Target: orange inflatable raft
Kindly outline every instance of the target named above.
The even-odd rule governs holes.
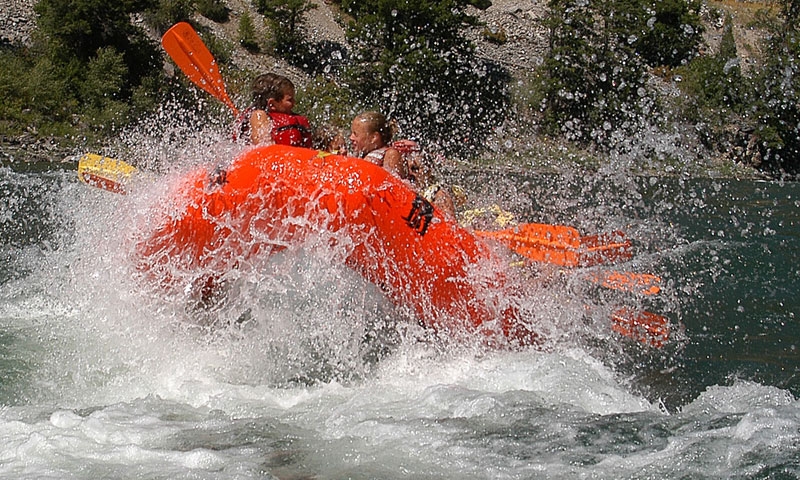
[[[225,171],[202,169],[188,175],[175,185],[167,200],[151,211],[151,226],[135,246],[138,268],[161,289],[182,289],[175,272],[212,278],[237,267],[253,255],[264,255],[303,241],[309,233],[326,230],[337,233],[332,238],[347,244],[347,265],[381,288],[393,302],[412,308],[422,323],[436,330],[479,332],[492,338],[499,336],[521,345],[535,342],[536,334],[521,321],[513,302],[514,283],[506,274],[505,263],[469,231],[446,219],[439,210],[385,170],[364,160],[323,154],[313,150],[276,145],[245,151]]]

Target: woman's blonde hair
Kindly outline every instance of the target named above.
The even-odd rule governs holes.
[[[369,133],[377,132],[379,133],[384,144],[388,144],[391,142],[396,129],[396,123],[388,121],[384,115],[375,111],[367,111],[358,115],[355,119],[366,125]]]

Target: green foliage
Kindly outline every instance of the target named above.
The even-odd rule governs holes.
[[[219,65],[228,65],[231,61],[234,48],[232,43],[226,40],[219,38],[210,31],[205,29],[198,29],[198,33],[206,46]]]
[[[800,174],[800,35],[792,5],[800,6],[799,0],[785,0],[781,6],[779,18],[764,10],[757,13],[751,27],[764,29],[770,33],[761,48],[765,54],[762,64],[745,75],[739,66],[730,17],[726,18],[718,54],[698,57],[675,71],[684,79],[680,84],[683,93],[681,110],[684,121],[695,123],[702,139],[709,148],[725,151],[736,148],[742,152],[735,157],[774,176]]]
[[[666,66],[673,67],[681,65],[693,58],[701,42],[704,29],[698,13],[702,3],[697,0],[612,0],[604,2],[590,2],[586,7],[598,12],[602,24],[601,29],[615,38],[614,43],[631,47],[650,66]]]
[[[153,0],[126,0],[115,2],[100,0],[40,0],[36,6],[38,28],[34,35],[33,45],[27,48],[3,50],[0,89],[4,99],[0,107],[0,127],[5,134],[19,134],[26,129],[43,135],[75,136],[79,131],[81,136],[91,136],[92,131],[111,130],[128,122],[131,117],[134,92],[140,92],[144,83],[155,85],[150,79],[157,78],[161,66],[159,50],[131,20],[131,15],[153,7]],[[154,97],[152,90],[148,95]]]
[[[244,11],[240,18],[238,29],[239,42],[244,48],[253,53],[258,52],[260,48],[256,37],[256,33],[252,18],[248,11]]]
[[[143,78],[141,84],[136,87],[133,92],[130,100],[131,112],[131,116],[128,120],[138,119],[140,115],[156,110],[161,103],[169,94],[169,87],[165,80],[164,76],[157,72],[153,75]]]
[[[78,93],[83,109],[83,118],[85,123],[95,128],[101,129],[108,128],[113,129],[124,124],[130,110],[128,104],[121,97],[121,90],[125,83],[128,72],[121,55],[112,47],[103,47],[98,50],[97,56],[91,59],[86,68],[86,77],[80,86]]]
[[[701,110],[726,108],[737,110],[741,109],[741,89],[743,81],[732,30],[732,21],[729,16],[725,22],[719,51],[716,55],[695,57],[688,65],[675,70],[684,79],[680,84],[681,88],[695,101],[695,107]]]
[[[542,125],[544,133],[564,137],[579,144],[612,147],[622,138],[634,132],[641,125],[641,114],[650,110],[652,101],[645,87],[645,69],[627,42],[622,42],[614,30],[605,28],[617,12],[606,3],[594,4],[579,0],[551,0],[547,24],[550,29],[550,49],[540,70],[538,90],[541,99]]]
[[[312,60],[308,43],[305,39],[303,29],[304,15],[309,11],[318,7],[309,0],[252,0],[258,12],[268,19],[273,35],[275,53],[293,65],[302,66]]]
[[[205,17],[217,23],[223,23],[229,21],[229,10],[226,6],[225,3],[220,0],[195,0],[195,6],[199,13]]]
[[[783,19],[783,26],[787,32],[793,30],[796,32],[798,28],[798,22],[800,22],[800,0],[783,0],[781,3],[781,15]]]
[[[764,67],[752,79],[751,87],[752,103],[751,109],[756,119],[756,134],[764,163],[762,167],[776,174],[787,173],[800,175],[800,28],[797,21],[800,14],[800,2],[796,0],[783,0],[781,12],[781,17],[772,24],[772,35],[765,44],[766,59]]]
[[[428,142],[453,153],[474,148],[483,144],[487,131],[503,122],[508,100],[508,74],[503,69],[478,62],[472,45],[461,32],[462,26],[476,21],[464,11],[468,2],[463,0],[433,1],[380,0],[368,1],[344,0],[342,7],[356,18],[346,32],[355,56],[345,75],[360,105],[379,110],[397,119],[401,126]]]
[[[695,0],[659,0],[651,7],[646,9],[647,14],[642,16],[644,24],[640,26],[641,37],[633,42],[636,50],[645,60],[651,66],[665,65],[674,67],[684,64],[694,56],[701,41],[704,29],[698,13],[702,2]]]
[[[720,41],[719,51],[717,55],[720,59],[724,59],[726,62],[738,59],[738,55],[733,30],[733,21],[731,16],[727,14],[723,26],[723,34]],[[737,64],[737,72],[741,72]]]
[[[47,54],[55,64],[59,64],[67,75],[75,77],[75,84],[82,76],[80,71],[97,53],[98,49],[109,46],[122,53],[128,69],[128,81],[125,87],[128,94],[131,87],[138,84],[140,79],[160,67],[160,55],[156,47],[146,36],[142,29],[133,25],[129,16],[152,6],[152,0],[125,0],[110,2],[103,0],[40,0],[35,7],[38,16],[38,27],[42,37],[46,39]]]
[[[134,0],[110,2],[102,0],[39,0],[34,9],[39,16],[37,21],[39,29],[48,39],[55,57],[65,55],[86,61],[102,46],[112,46],[122,51],[133,43],[131,37],[135,37],[140,33],[130,22],[129,14],[152,6],[152,1],[142,0],[138,1]]]
[[[158,56],[154,45],[146,39],[143,32],[131,24],[129,16],[140,8],[146,6],[146,2],[105,2],[101,0],[41,0],[36,6],[39,29],[47,45],[46,54],[76,86],[85,76],[83,69],[102,47],[109,46],[122,53],[128,70],[128,76],[125,88],[127,94],[131,86],[137,84],[140,78],[159,66],[156,62]]]
[[[95,107],[101,106],[108,99],[119,99],[122,88],[125,83],[128,71],[121,54],[112,47],[103,47],[97,50],[97,56],[89,60],[86,69],[86,77],[79,88],[79,96],[83,103]]]
[[[770,35],[762,46],[763,63],[746,73],[739,67],[731,20],[727,17],[717,54],[696,56],[702,30],[698,16],[699,0],[549,0],[550,16],[546,19],[551,47],[542,66],[521,78],[514,92],[514,116],[541,127],[540,132],[574,142],[574,147],[616,148],[656,107],[645,83],[645,62],[668,78],[681,78],[681,94],[672,100],[682,123],[693,122],[707,146],[718,151],[747,146],[745,158],[773,175],[800,174],[800,0],[780,0],[780,8],[762,12],[755,18],[759,28],[766,28]],[[336,0],[353,19],[346,32],[352,57],[332,55],[343,47],[335,44],[311,44],[305,39],[303,17],[314,4],[305,0],[254,0],[254,5],[270,19],[276,52],[308,72],[326,72],[298,89],[298,110],[307,114],[314,125],[329,125],[346,130],[352,117],[365,109],[378,109],[396,119],[404,130],[428,146],[457,154],[480,148],[489,129],[502,125],[511,105],[508,73],[497,66],[479,61],[462,28],[477,24],[466,8],[469,4],[485,9],[489,0]],[[175,89],[182,89],[177,98],[190,104],[196,100],[194,86],[180,75],[168,82],[161,71],[161,51],[131,19],[144,12],[147,22],[162,32],[177,21],[190,19],[196,6],[204,16],[220,21],[221,0],[40,0],[36,7],[39,29],[27,48],[0,43],[0,135],[38,134],[93,139],[112,133],[158,106]],[[205,44],[222,66],[229,64],[234,46],[199,28]],[[238,42],[253,52],[259,48],[253,20],[246,12],[240,19]],[[223,72],[232,92],[244,96],[253,74],[234,70]],[[339,58],[331,69],[320,59]]]
[[[145,20],[162,35],[174,24],[183,21],[189,21],[194,11],[192,0],[159,0],[145,11]]]
[[[303,23],[303,14],[318,7],[309,0],[253,0],[253,3],[259,13],[265,16],[275,24],[278,30],[291,34],[295,34]]]
[[[18,51],[2,48],[0,52],[0,133],[7,135],[19,135],[27,131],[62,131],[70,126],[69,112],[76,107],[77,101],[71,94],[68,83],[65,79],[59,77],[57,68],[45,57],[38,55],[38,62],[29,51]],[[51,124],[50,128],[43,127]]]
[[[344,86],[318,75],[315,79],[297,92],[298,102],[297,109],[307,115],[312,125],[328,125],[342,129],[349,129],[351,120],[356,114],[350,90]]]

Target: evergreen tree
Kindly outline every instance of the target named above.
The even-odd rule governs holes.
[[[222,0],[195,0],[195,6],[200,14],[209,19],[218,23],[223,23],[229,21],[229,10]]]
[[[639,28],[641,37],[633,40],[636,51],[652,66],[669,66],[674,67],[684,64],[696,55],[698,47],[702,41],[703,27],[699,15],[701,4],[698,0],[658,0],[652,4],[644,3],[643,15],[639,18],[644,22]]]
[[[675,70],[684,77],[680,84],[682,89],[690,95],[695,102],[692,108],[697,108],[701,110],[726,108],[739,109],[741,100],[740,89],[743,82],[733,32],[733,23],[729,15],[723,25],[723,30],[719,50],[715,55],[708,55],[696,57],[686,67]]]
[[[745,89],[734,38],[732,18],[728,14],[723,25],[723,32],[717,53],[696,56],[687,64],[673,70],[675,77],[682,80],[676,84],[684,94],[670,100],[676,107],[676,121],[694,124],[698,137],[708,149],[735,159],[744,159],[747,155],[748,127],[743,96]]]
[[[256,37],[256,33],[252,18],[248,11],[244,11],[240,18],[238,30],[239,41],[242,46],[249,51],[254,52],[258,52],[260,48]]]
[[[131,23],[131,15],[153,7],[155,0],[120,0],[111,2],[104,0],[40,0],[34,8],[38,16],[38,28],[48,44],[48,57],[56,64],[62,66],[73,84],[79,85],[84,75],[83,70],[90,60],[96,56],[100,48],[111,47],[122,56],[127,72],[125,82],[121,85],[123,97],[130,94],[131,89],[140,83],[143,77],[152,74],[160,68],[161,55],[153,43],[147,39],[143,31]]]
[[[474,53],[474,48],[461,31],[465,25],[475,24],[476,19],[466,14],[466,6],[472,2],[464,0],[429,1],[425,0],[344,0],[341,6],[356,19],[349,26],[347,32],[354,58],[351,66],[345,75],[355,95],[364,107],[377,109],[394,118],[413,136],[454,153],[482,145],[488,130],[503,123],[505,109],[508,103],[508,73],[498,67],[478,61]]]
[[[304,22],[303,17],[309,11],[318,7],[309,0],[252,0],[258,12],[268,19],[274,35],[276,53],[294,65],[301,65],[308,60],[308,46],[302,30]]]
[[[131,118],[130,103],[135,92],[141,92],[140,86],[144,83],[154,86],[158,84],[162,57],[154,42],[149,40],[142,29],[132,24],[131,15],[153,8],[155,0],[125,0],[110,2],[103,0],[40,0],[35,7],[38,26],[37,37],[45,54],[36,61],[60,81],[56,83],[66,88],[58,93],[64,97],[61,111],[67,116],[80,119],[80,124],[95,129],[109,129],[128,122]],[[52,89],[46,85],[40,85],[36,102],[47,96]],[[138,106],[147,104],[137,101]]]
[[[174,24],[183,21],[190,21],[194,11],[194,5],[192,0],[157,0],[154,5],[148,8],[144,13],[144,17],[147,23],[162,35]]]
[[[756,133],[765,168],[776,174],[800,174],[800,26],[800,0],[784,0],[781,5],[781,15],[772,26],[772,36],[768,38],[765,46],[766,58],[764,67],[753,79],[752,85],[753,109],[757,120]]]
[[[541,68],[540,88],[542,95],[543,130],[548,134],[563,136],[569,140],[588,145],[611,147],[641,126],[641,113],[651,108],[652,101],[645,87],[645,70],[629,43],[621,39],[619,32],[621,23],[615,21],[618,4],[611,2],[587,2],[583,0],[550,0],[549,5],[550,13],[547,21],[550,31],[550,49]]]

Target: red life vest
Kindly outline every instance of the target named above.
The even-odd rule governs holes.
[[[278,144],[311,148],[312,144],[312,133],[310,125],[307,118],[303,116],[295,114],[288,114],[276,112],[268,112],[272,123],[272,128],[271,135],[275,143]],[[233,130],[233,140],[238,141],[241,139],[247,143],[250,143],[250,116],[256,108],[251,106],[240,113],[234,123]]]
[[[311,148],[312,144],[312,133],[310,125],[307,118],[303,116],[295,114],[288,114],[276,112],[269,112],[273,126],[271,134],[273,139],[276,144]]]

